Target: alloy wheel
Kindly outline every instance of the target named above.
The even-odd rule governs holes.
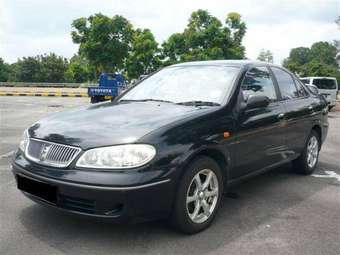
[[[318,159],[319,149],[318,139],[314,136],[312,136],[309,141],[307,147],[307,163],[309,168],[313,168],[316,164]]]
[[[212,170],[208,169],[203,169],[196,174],[193,178],[191,182],[187,191],[186,204],[187,212],[191,220],[195,223],[202,223],[208,220],[216,208],[217,203],[219,194],[219,189],[218,180],[216,174]]]

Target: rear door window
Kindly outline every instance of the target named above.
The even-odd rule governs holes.
[[[299,94],[292,77],[289,73],[279,68],[273,67],[271,67],[272,70],[276,78],[281,94],[283,100],[287,100],[299,97]]]
[[[266,96],[272,101],[277,101],[277,97],[273,81],[272,80],[269,70],[265,67],[257,67],[255,68],[251,68],[246,74],[241,86],[244,98],[247,100],[250,96]]]
[[[313,79],[313,84],[319,89],[325,89],[327,90],[332,89],[336,89],[336,84],[335,80],[331,79],[319,78],[315,78],[317,79]]]

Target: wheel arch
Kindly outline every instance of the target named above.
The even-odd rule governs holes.
[[[319,146],[321,149],[322,137],[322,127],[321,129],[320,125],[316,124],[312,127],[311,131],[314,131],[318,134],[319,138]]]
[[[203,148],[199,150],[196,151],[189,156],[182,167],[182,171],[181,175],[183,175],[185,171],[189,164],[193,162],[196,159],[202,156],[205,156],[210,158],[214,160],[219,166],[223,177],[223,181],[225,184],[228,179],[229,174],[228,169],[230,159],[229,156],[224,153],[220,150],[216,148],[212,148],[208,147],[209,148]]]

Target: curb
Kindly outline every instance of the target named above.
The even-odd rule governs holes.
[[[49,97],[88,97],[88,94],[86,93],[68,92],[28,92],[24,91],[22,92],[18,92],[12,91],[14,92],[0,92],[0,96],[30,96]]]

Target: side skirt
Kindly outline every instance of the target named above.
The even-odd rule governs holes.
[[[271,165],[267,167],[261,169],[247,174],[242,176],[228,181],[226,187],[228,188],[232,186],[236,185],[248,179],[266,172],[278,167],[284,164],[288,163],[297,158],[298,158],[299,155],[295,156],[290,158],[279,162]]]

